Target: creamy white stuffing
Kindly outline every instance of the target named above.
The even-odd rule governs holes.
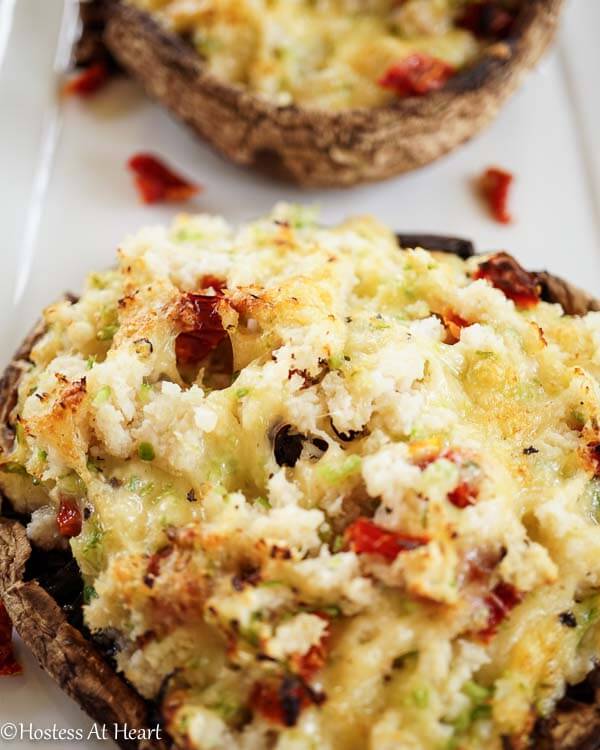
[[[277,750],[345,750],[452,747],[464,750],[500,750],[505,742],[524,742],[536,715],[550,712],[568,683],[582,680],[600,654],[600,386],[600,314],[572,317],[539,299],[533,276],[526,305],[482,272],[482,258],[463,260],[419,249],[399,250],[394,235],[371,218],[353,219],[333,228],[321,228],[308,210],[281,204],[272,214],[236,230],[217,217],[181,215],[170,229],[146,229],[121,244],[117,269],[92,275],[79,301],[63,300],[45,311],[46,332],[36,344],[20,381],[14,450],[1,458],[0,485],[17,511],[30,514],[28,537],[43,550],[70,545],[86,584],[85,622],[92,632],[118,638],[118,667],[145,698],[168,697],[167,727],[182,747],[262,750],[275,740]]]

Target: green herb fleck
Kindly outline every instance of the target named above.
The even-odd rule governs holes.
[[[424,709],[428,707],[429,703],[429,691],[426,686],[422,686],[414,689],[411,693],[411,698],[415,706],[420,709]]]
[[[93,400],[94,406],[99,406],[107,401],[110,397],[112,391],[110,386],[106,385],[99,389],[99,390],[96,394]]]
[[[119,328],[119,324],[110,324],[102,327],[97,333],[97,339],[101,341],[111,341]]]
[[[345,541],[343,535],[336,535],[333,541],[332,548],[333,553],[337,553],[343,550],[345,546]]]
[[[473,681],[469,681],[463,685],[462,692],[474,702],[472,703],[478,704],[482,703],[489,699],[491,694],[491,690]]]
[[[26,441],[26,435],[25,430],[21,422],[17,422],[15,429],[15,433],[17,444],[21,446],[25,445]]]
[[[256,503],[260,505],[264,508],[268,510],[272,508],[271,504],[268,499],[262,496],[258,496],[255,500]]]
[[[97,598],[98,595],[94,587],[90,585],[84,585],[83,592],[83,600],[85,605],[89,605],[93,598]]]
[[[328,360],[328,366],[330,370],[340,370],[343,366],[345,361],[343,355],[332,355]]]
[[[140,459],[146,461],[150,461],[154,460],[155,456],[155,452],[153,446],[148,442],[142,442],[138,447],[138,455]]]
[[[152,386],[146,383],[142,383],[138,392],[140,402],[144,405],[150,402],[150,398],[152,391]]]
[[[361,467],[361,457],[357,455],[350,455],[343,460],[341,464],[334,465],[333,463],[323,464],[317,468],[317,472],[320,477],[328,483],[334,485],[339,484],[358,472]]]

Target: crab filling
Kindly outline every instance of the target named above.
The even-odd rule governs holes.
[[[442,87],[458,71],[475,62],[486,46],[509,35],[522,3],[517,0],[366,0],[186,0],[125,0],[130,4],[151,14],[159,24],[180,35],[193,46],[215,75],[231,84],[240,85],[280,105],[294,104],[330,110],[382,106],[398,98],[423,96]]]
[[[17,512],[29,515],[28,538],[41,550],[71,550],[84,582],[84,623],[94,637],[114,641],[116,666],[142,696],[159,705],[167,729],[181,748],[258,750],[354,750],[391,748],[485,750],[524,746],[538,717],[549,716],[569,685],[581,681],[600,659],[600,313],[575,318],[541,299],[536,279],[505,253],[465,259],[415,248],[400,252],[393,234],[371,218],[352,219],[332,229],[321,228],[310,210],[281,204],[269,216],[237,229],[208,215],[180,217],[170,229],[148,228],[122,244],[115,269],[91,275],[79,299],[59,302],[45,311],[46,332],[37,342],[19,383],[13,451],[0,457],[0,487]],[[10,625],[0,610],[0,662],[5,673],[18,670],[10,650]]]

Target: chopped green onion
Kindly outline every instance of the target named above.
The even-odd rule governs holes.
[[[21,446],[25,445],[26,437],[25,430],[21,422],[17,422],[15,429],[15,433],[17,444]]]
[[[333,485],[338,484],[350,477],[359,471],[361,467],[361,457],[357,455],[349,455],[341,464],[335,465],[331,463],[323,464],[317,468],[318,475],[328,483]]]
[[[146,404],[149,403],[152,390],[152,385],[146,383],[142,383],[139,390],[139,398],[142,404]]]
[[[332,355],[328,360],[328,366],[330,370],[337,370],[341,369],[344,364],[344,357],[341,355]]]
[[[258,496],[254,501],[263,507],[268,510],[272,508],[271,504],[268,499],[262,496]]]
[[[153,446],[148,442],[142,442],[138,447],[138,455],[140,459],[146,461],[150,461],[154,460],[155,456],[155,452]]]
[[[91,370],[96,363],[96,355],[90,355],[86,360],[86,369]]]
[[[89,605],[93,598],[97,598],[98,595],[94,587],[90,585],[84,585],[83,592],[83,600],[85,605]]]
[[[79,475],[74,472],[72,472],[60,478],[58,484],[59,490],[64,493],[76,497],[86,497],[86,488],[85,484]]]
[[[101,341],[109,341],[113,339],[119,327],[119,324],[110,324],[104,326],[98,331],[97,335],[97,339]]]
[[[475,703],[478,704],[482,703],[489,699],[491,694],[491,690],[473,681],[469,681],[463,685],[462,692]]]
[[[246,387],[242,387],[235,390],[234,394],[237,399],[240,399],[244,397],[250,393],[250,389]]]
[[[424,709],[428,707],[429,701],[429,689],[425,686],[421,686],[413,690],[411,694],[412,701],[417,708]]]
[[[491,705],[487,704],[481,704],[474,708],[471,714],[471,720],[476,721],[482,719],[487,719],[491,717],[492,713],[492,709]]]
[[[94,406],[98,406],[104,403],[109,399],[112,392],[110,386],[106,385],[101,387],[94,397],[93,402]]]
[[[332,551],[335,553],[339,552],[343,550],[345,546],[345,541],[343,535],[336,535],[333,541],[332,547]]]

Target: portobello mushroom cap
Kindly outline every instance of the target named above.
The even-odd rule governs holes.
[[[73,565],[65,564],[49,574],[51,553],[32,549],[20,519],[0,517],[0,596],[19,635],[49,675],[95,720],[111,727],[125,725],[136,730],[153,728],[160,717],[160,705],[149,705],[116,671],[102,644],[95,641],[81,622],[81,596],[78,600],[76,613],[57,593],[65,585],[60,576],[73,576]],[[570,687],[552,715],[537,722],[529,747],[538,750],[600,750],[600,667],[577,686]],[[15,407],[21,374],[29,367],[29,354],[45,328],[39,324],[21,345],[0,381],[0,450],[10,452],[15,436]],[[600,302],[578,288],[546,272],[538,272],[536,276],[545,301],[559,303],[567,314],[578,315],[600,310]],[[472,254],[471,243],[460,239],[430,235],[397,235],[432,250],[467,255]],[[174,746],[165,736],[161,741],[127,740],[120,736],[116,739],[123,750],[166,750]],[[523,750],[524,745],[514,746],[507,737],[505,747],[509,750]],[[13,515],[3,497],[4,514]]]
[[[384,179],[419,167],[437,159],[479,132],[493,119],[504,102],[518,87],[526,71],[534,66],[554,36],[564,0],[522,0],[522,6],[507,38],[489,45],[475,63],[452,77],[444,88],[424,96],[399,99],[383,107],[351,109],[339,112],[290,106],[278,106],[238,85],[232,85],[214,75],[190,43],[181,37],[165,30],[149,14],[119,0],[94,0],[96,12],[87,11],[92,39],[98,40],[99,15],[104,15],[103,42],[119,64],[142,83],[148,94],[159,101],[227,157],[238,164],[257,167],[274,175],[307,186],[345,186]]]

